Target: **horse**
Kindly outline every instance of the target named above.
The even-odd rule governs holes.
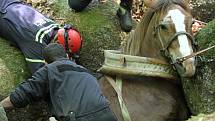
[[[149,9],[145,14],[143,19],[139,22],[134,31],[132,31],[126,41],[124,46],[122,48],[122,52],[125,54],[137,56],[141,56],[160,59],[171,64],[176,69],[180,76],[187,77],[194,75],[195,71],[195,58],[191,58],[181,61],[177,60],[189,55],[195,51],[195,42],[194,42],[191,28],[192,22],[192,16],[189,7],[184,0],[160,0],[156,5]],[[120,104],[117,99],[118,95],[117,91],[115,91],[113,86],[109,83],[108,78],[102,77],[99,81],[101,87],[103,91],[105,96],[110,100],[111,107],[119,121],[182,121],[188,119],[189,111],[184,98],[179,79],[175,81],[179,83],[173,83],[169,80],[164,78],[155,77],[151,77],[147,76],[139,78],[140,77],[132,78],[126,78],[122,75],[122,92],[121,96],[129,114],[130,115],[128,119],[124,119],[121,111]],[[112,76],[112,78],[117,78],[117,76]]]

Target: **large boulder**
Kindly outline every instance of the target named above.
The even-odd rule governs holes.
[[[98,4],[98,1],[94,0],[93,1],[84,11],[77,13],[73,12],[72,13],[67,4],[67,0],[58,0],[56,5],[55,3],[55,11],[57,11],[56,15],[55,16],[56,20],[58,20],[57,16],[58,17],[64,20],[63,23],[69,23],[71,24],[79,30],[83,36],[84,44],[83,42],[83,47],[81,51],[80,59],[80,63],[85,66],[85,67],[94,71],[96,71],[102,64],[104,60],[103,54],[103,50],[110,49],[118,49],[121,42],[121,40],[120,35],[124,35],[121,32],[116,16],[116,12],[118,7],[117,3],[113,0],[110,0],[104,3],[102,3]]]
[[[186,79],[188,78],[182,78],[182,82],[185,94],[188,104],[189,107],[191,111],[194,115],[201,113],[211,113],[215,111],[215,61],[215,48],[212,49],[202,54],[201,55],[202,61],[199,61],[198,64],[197,70],[195,76],[192,78]],[[200,50],[207,48],[211,46],[215,45],[215,20],[214,20],[210,22],[196,35],[196,41],[198,42]]]

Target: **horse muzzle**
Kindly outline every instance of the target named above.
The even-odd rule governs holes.
[[[173,64],[175,69],[176,69],[178,73],[180,76],[181,77],[190,77],[194,76],[196,68],[195,59],[191,58],[183,62],[179,63],[175,63]]]

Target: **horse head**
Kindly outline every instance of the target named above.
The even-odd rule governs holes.
[[[172,64],[179,74],[180,76],[185,77],[190,77],[194,75],[196,70],[195,57],[190,58],[186,60],[181,61],[183,57],[185,57],[191,54],[195,51],[195,43],[193,38],[191,29],[192,23],[192,17],[190,13],[185,6],[182,6],[185,4],[172,4],[168,6],[164,6],[167,7],[163,10],[164,12],[160,14],[157,20],[157,23],[155,27],[155,32],[157,40],[160,41],[161,51],[162,55],[167,58],[168,61]]]
[[[191,13],[189,7],[185,1],[181,0],[160,0],[145,13],[144,17],[138,24],[133,32],[131,32],[123,51],[126,54],[138,56],[142,56],[160,59],[172,64],[179,74],[180,76],[185,77],[190,77],[194,75],[195,71],[195,58],[191,58],[184,60],[182,58],[191,54],[195,51],[195,44],[191,28],[192,24],[192,18]]]

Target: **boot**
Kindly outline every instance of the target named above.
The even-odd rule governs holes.
[[[119,18],[120,25],[122,30],[126,32],[130,32],[132,28],[132,23],[131,10],[129,9],[125,9],[124,7],[120,6],[120,7],[117,11],[117,15]]]

